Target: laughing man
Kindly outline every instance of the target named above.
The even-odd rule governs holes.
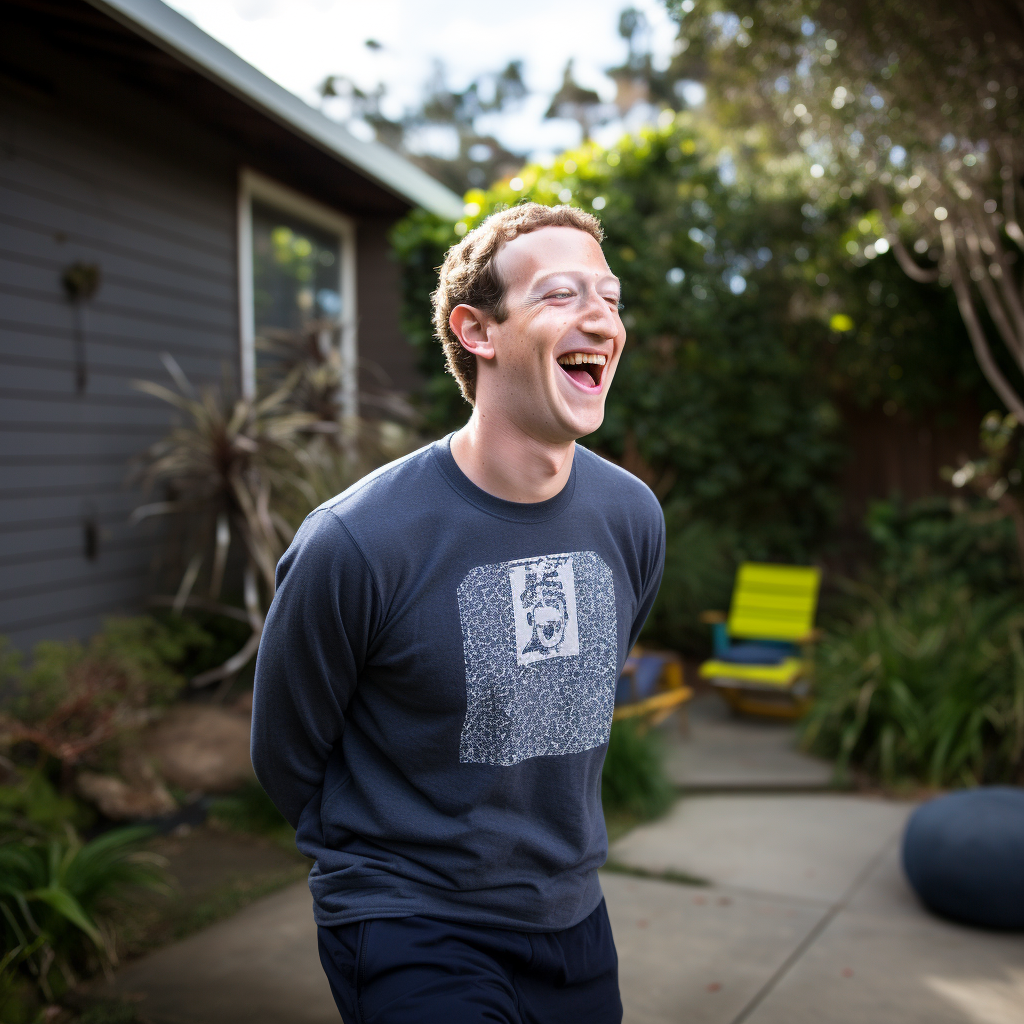
[[[639,480],[574,443],[598,428],[626,335],[619,314],[620,286],[603,256],[599,221],[579,209],[523,204],[493,215],[448,251],[433,298],[436,332],[473,415],[461,430],[371,474],[309,515],[278,567],[278,586],[258,655],[251,754],[261,783],[297,831],[298,847],[316,862],[310,875],[322,962],[345,1024],[573,1024],[612,1024],[621,1020],[616,954],[597,872],[608,850],[599,792],[617,679],[657,593],[663,568],[664,524],[657,500]]]

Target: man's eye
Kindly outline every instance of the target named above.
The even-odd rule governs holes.
[[[561,289],[553,293],[552,293],[550,297],[555,298],[572,298],[572,292],[567,289]]]

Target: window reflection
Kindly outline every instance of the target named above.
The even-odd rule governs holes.
[[[343,313],[340,289],[340,240],[338,236],[254,200],[252,211],[255,326],[257,335],[263,335],[267,329],[305,331],[315,321],[328,320],[336,324]]]
[[[341,271],[341,252],[339,236],[259,201],[252,201],[252,214],[254,325],[255,329],[257,373],[267,385],[285,375],[300,351],[312,342],[324,359],[337,347],[338,331],[344,310],[340,287]]]

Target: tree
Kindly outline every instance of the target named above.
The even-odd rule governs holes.
[[[563,80],[559,90],[555,93],[545,114],[546,120],[555,118],[575,120],[580,127],[582,143],[589,142],[593,128],[611,118],[597,91],[584,88],[575,80],[573,68],[575,63],[571,58],[567,63],[563,73]]]
[[[481,128],[480,121],[487,116],[513,109],[528,95],[521,61],[511,61],[501,70],[478,75],[461,92],[450,87],[444,63],[437,61],[419,104],[396,117],[388,117],[383,109],[388,90],[382,82],[369,91],[360,88],[345,75],[328,75],[317,89],[324,101],[344,100],[344,122],[359,122],[372,129],[377,141],[399,151],[460,194],[472,187],[479,187],[513,172],[523,162],[524,154],[511,152],[492,134]],[[445,136],[445,155],[437,155],[437,133]],[[381,49],[380,43],[368,39],[370,49]],[[432,133],[435,137],[432,146],[422,144]]]
[[[718,118],[737,127],[772,123],[781,149],[800,149],[807,155],[817,201],[861,194],[881,215],[878,236],[849,242],[853,265],[891,248],[903,271],[915,281],[951,286],[978,365],[1017,425],[1024,423],[1024,306],[1020,268],[1024,239],[1018,213],[1024,197],[1024,139],[1021,134],[1020,100],[1024,89],[1024,5],[1015,0],[687,0],[673,6],[681,25],[677,73],[703,80]],[[1002,475],[986,490],[1022,522],[1021,503],[1012,478]]]

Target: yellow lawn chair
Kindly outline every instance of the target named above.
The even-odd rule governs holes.
[[[658,725],[693,696],[693,690],[685,685],[682,660],[675,652],[646,650],[637,645],[631,651],[617,685],[613,720],[640,718],[644,729]]]
[[[814,640],[813,624],[821,575],[817,568],[744,562],[739,568],[728,618],[721,612],[705,612],[700,618],[713,627],[715,657],[701,665],[698,673],[719,689],[730,706],[737,712],[786,718],[798,718],[810,704],[810,667],[800,648]],[[747,642],[733,644],[734,639]]]

